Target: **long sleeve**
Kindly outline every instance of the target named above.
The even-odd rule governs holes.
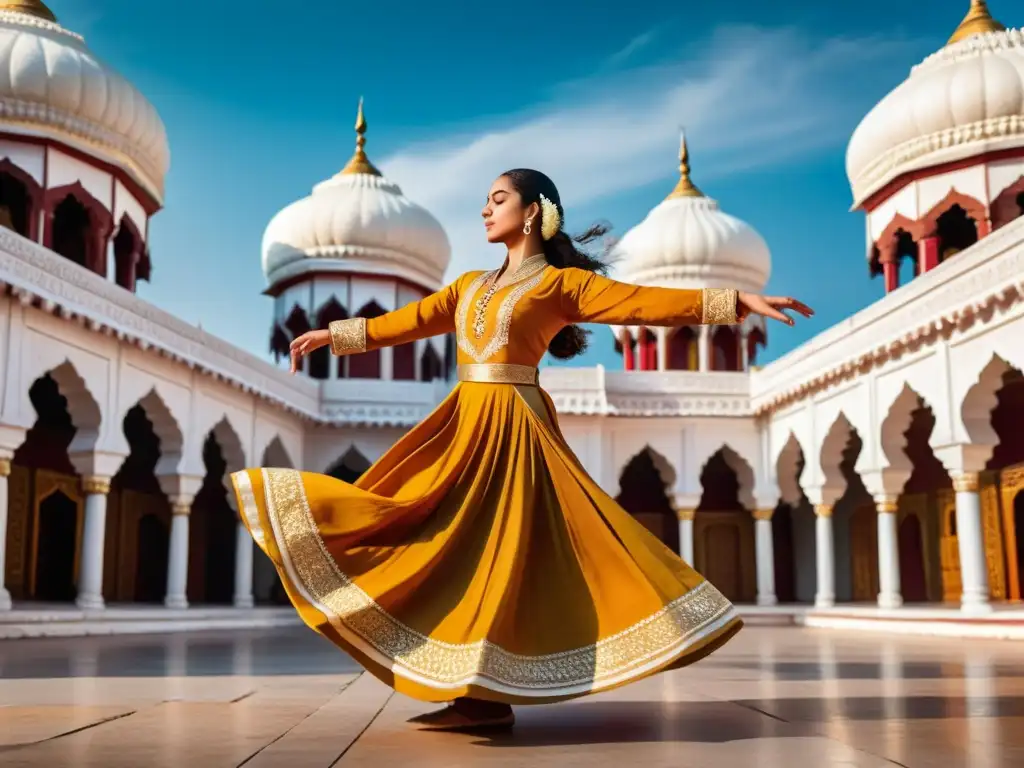
[[[355,354],[383,347],[393,346],[454,331],[456,308],[459,296],[460,278],[439,291],[420,300],[374,318],[355,317],[331,322],[329,326],[332,352],[336,355]]]
[[[735,324],[737,320],[737,291],[730,289],[682,289],[642,286],[616,281],[587,270],[573,267],[562,270],[562,310],[569,323],[597,323],[615,325],[675,326],[700,324],[713,325]]]

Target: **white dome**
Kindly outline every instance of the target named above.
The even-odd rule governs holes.
[[[857,206],[898,176],[909,172],[994,151],[1024,146],[1024,33],[1021,29],[1004,30],[988,16],[985,6],[976,2],[951,43],[912,69],[910,77],[879,102],[862,121],[852,136],[847,151],[847,171]]]
[[[433,290],[440,288],[450,259],[450,245],[443,227],[428,211],[406,198],[398,186],[380,175],[363,153],[365,124],[361,104],[356,128],[359,134],[356,153],[343,171],[314,188],[312,195],[287,206],[272,219],[264,233],[262,262],[264,272],[271,285],[311,272],[362,272],[400,277]]]
[[[124,78],[98,61],[88,49],[82,38],[48,19],[53,17],[43,4],[32,0],[0,3],[0,120],[7,130],[59,140],[85,153],[123,169],[158,201],[162,201],[165,175],[169,165],[169,151],[165,129],[154,107]]]
[[[721,211],[717,202],[705,196],[690,183],[685,141],[681,150],[681,179],[674,192],[650,212],[643,221],[624,235],[612,254],[617,273],[625,280],[639,284],[672,287],[732,287],[761,293],[770,275],[771,259],[768,246],[758,232],[744,222]]]

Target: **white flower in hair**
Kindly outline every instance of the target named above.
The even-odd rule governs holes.
[[[557,205],[542,194],[539,195],[542,213],[541,232],[543,240],[550,240],[561,228],[562,223]]]

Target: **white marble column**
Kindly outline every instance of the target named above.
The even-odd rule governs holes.
[[[814,506],[815,518],[816,552],[816,585],[815,606],[819,608],[827,608],[835,605],[834,535],[832,522],[833,508],[832,504],[818,504]]]
[[[740,352],[740,370],[745,372],[749,371],[749,350],[748,346],[749,338],[749,330],[745,327],[741,327],[739,334]]]
[[[10,610],[12,606],[11,596],[4,584],[7,525],[8,511],[8,479],[11,469],[11,458],[1,458],[0,463],[0,611]]]
[[[756,509],[754,513],[755,523],[755,541],[757,592],[757,605],[762,606],[773,606],[778,603],[775,591],[774,554],[773,532],[771,520],[774,510],[770,508]]]
[[[694,526],[695,510],[691,508],[682,508],[677,510],[677,517],[679,524],[680,556],[682,560],[693,567],[694,565]]]
[[[710,370],[710,356],[709,352],[711,326],[702,325],[698,329],[697,339],[698,343],[698,370],[701,372],[706,372]]]
[[[879,577],[879,586],[878,605],[882,608],[896,608],[902,605],[900,564],[899,560],[897,518],[897,496],[885,494],[875,497],[877,516],[878,567]]]
[[[967,613],[979,614],[990,612],[988,576],[979,491],[979,474],[975,472],[964,472],[952,478],[956,497],[956,522],[962,584],[961,609]]]
[[[188,603],[186,595],[189,558],[189,520],[191,509],[192,497],[180,497],[172,500],[172,511],[165,607],[179,609],[188,608]]]
[[[110,489],[109,478],[92,476],[82,478],[82,489],[85,496],[84,522],[81,543],[76,605],[85,610],[98,610],[104,608],[103,588],[104,560],[107,500]]]
[[[665,327],[659,327],[656,329],[657,349],[657,370],[662,371],[668,370],[668,364],[669,336],[672,329]]]
[[[237,524],[233,605],[239,608],[250,608],[254,606],[253,585],[253,548],[254,544],[253,539],[244,523],[239,520]]]

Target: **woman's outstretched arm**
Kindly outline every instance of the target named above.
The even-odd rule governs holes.
[[[297,372],[300,358],[319,348],[329,344],[334,355],[355,354],[388,346],[393,346],[454,331],[456,309],[462,277],[442,289],[420,300],[374,318],[355,317],[331,322],[327,329],[314,330],[301,335],[291,342],[291,372]]]
[[[767,297],[730,289],[709,288],[699,289],[682,289],[635,285],[614,280],[583,269],[567,268],[562,270],[562,307],[567,323],[597,323],[615,325],[677,326],[706,324],[711,325],[735,324],[750,314],[758,314],[792,325],[794,321],[783,310],[792,310],[806,317],[813,315],[813,311],[803,303],[787,297]]]

